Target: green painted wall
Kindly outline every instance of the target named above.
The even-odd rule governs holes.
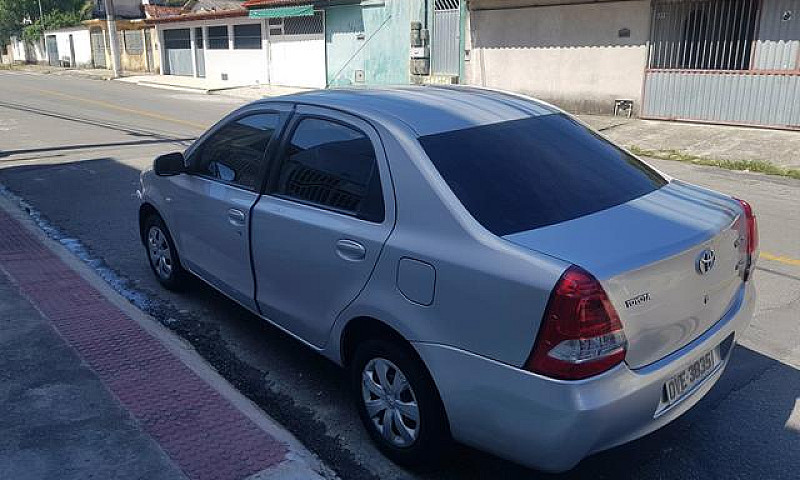
[[[357,5],[330,6],[326,8],[327,77],[329,86],[356,85],[355,78],[356,70],[363,70],[365,74],[364,85],[408,84],[410,80],[409,64],[410,48],[410,21],[421,21],[424,14],[424,0],[366,0]]]

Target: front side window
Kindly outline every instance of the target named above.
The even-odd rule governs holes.
[[[280,117],[278,113],[264,113],[247,116],[233,121],[222,127],[200,145],[194,153],[190,162],[194,173],[223,181],[251,190],[258,190],[260,183],[261,175],[264,165],[264,156],[269,142],[279,125]]]
[[[333,121],[307,117],[299,123],[287,147],[278,177],[275,194],[284,197],[380,223],[384,218],[384,205],[375,151],[371,141],[365,134],[358,130]]]
[[[261,32],[261,24],[248,24],[246,25],[234,25],[234,49],[261,49],[262,45]]]
[[[224,50],[229,48],[228,31],[228,26],[214,26],[212,27],[208,27],[208,48],[211,49]]]
[[[547,114],[538,116],[424,136],[419,139],[430,160],[461,203],[482,226],[496,235],[503,236],[563,222],[622,204],[651,192],[666,184],[665,179],[646,165],[564,114]]]

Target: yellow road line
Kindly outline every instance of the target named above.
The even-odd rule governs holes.
[[[800,259],[796,259],[788,257],[776,255],[766,252],[760,252],[760,258],[767,260],[795,266],[800,266]]]
[[[124,107],[108,102],[71,95],[56,91],[22,87],[24,89],[49,95],[101,106],[105,108],[151,118],[173,123],[180,124],[203,130],[207,129],[209,126],[172,117],[142,110],[135,109]]]

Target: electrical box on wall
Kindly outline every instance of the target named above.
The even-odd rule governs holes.
[[[428,30],[423,28],[422,22],[411,22],[410,68],[412,75],[430,75],[430,61],[429,34]]]

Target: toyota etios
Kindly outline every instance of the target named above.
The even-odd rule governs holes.
[[[700,400],[720,377],[738,336],[749,325],[754,305],[753,271],[758,242],[755,215],[746,202],[669,178],[554,107],[520,96],[474,88],[444,87],[405,87],[401,88],[318,91],[254,102],[230,114],[184,152],[161,156],[141,178],[140,232],[152,269],[166,288],[180,288],[189,272],[349,370],[360,415],[371,437],[392,460],[410,466],[434,462],[452,439],[532,467],[553,471],[568,470],[589,454],[641,437],[677,418]]]

